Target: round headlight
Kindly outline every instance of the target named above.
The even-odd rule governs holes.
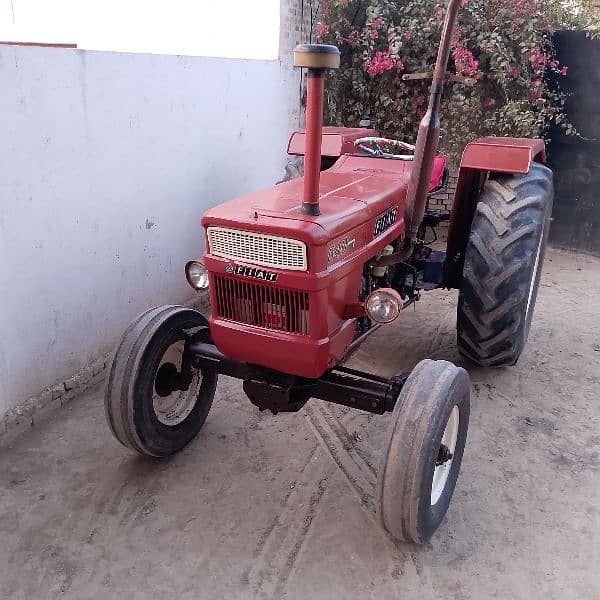
[[[198,261],[191,261],[186,264],[185,271],[187,280],[191,287],[197,290],[207,289],[209,286],[209,281],[208,272],[204,266]]]
[[[403,302],[401,297],[395,290],[387,288],[382,288],[375,291],[369,295],[365,303],[365,311],[369,318],[378,323],[387,324],[392,322],[397,319],[403,307]]]

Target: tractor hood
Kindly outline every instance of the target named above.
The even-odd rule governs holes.
[[[399,213],[403,215],[411,162],[348,156],[344,156],[330,169],[321,173],[319,190],[320,216],[306,215],[301,212],[303,183],[302,178],[279,184],[270,189],[250,194],[225,203],[209,210],[204,216],[202,222],[204,226],[214,225],[287,235],[293,228],[298,239],[304,239],[304,233],[315,243],[315,238],[332,239],[378,216],[394,205],[399,209]]]

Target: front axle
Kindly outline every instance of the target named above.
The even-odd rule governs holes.
[[[249,363],[232,360],[221,353],[213,343],[195,341],[189,344],[189,350],[194,367],[243,380],[244,391],[252,402],[261,410],[269,410],[275,414],[282,412],[298,412],[311,397],[376,414],[381,414],[392,411],[406,378],[405,376],[398,376],[388,379],[372,374],[341,366],[336,366],[317,379],[311,379],[289,375]]]

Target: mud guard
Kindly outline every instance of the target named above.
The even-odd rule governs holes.
[[[448,232],[446,261],[444,265],[444,288],[459,288],[462,275],[465,251],[476,206],[484,184],[490,173],[507,173],[524,174],[528,173],[534,161],[546,163],[546,154],[544,141],[540,139],[486,137],[469,144],[464,151],[460,166],[455,194],[453,202]]]

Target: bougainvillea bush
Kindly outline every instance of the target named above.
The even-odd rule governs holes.
[[[558,88],[547,83],[550,72],[561,77],[568,73],[568,65],[558,64],[551,43],[552,32],[558,28],[591,28],[595,23],[586,2],[550,0],[464,0],[452,45],[450,72],[475,80],[475,84],[453,83],[447,85],[443,106],[441,147],[456,162],[464,145],[476,137],[487,135],[523,137],[543,137],[550,123],[559,124],[569,135],[575,132],[563,113],[564,97]],[[384,135],[409,141],[414,140],[419,121],[427,108],[429,81],[402,81],[402,74],[432,71],[448,0],[322,0],[316,30],[317,41],[336,44],[342,52],[342,68],[330,74],[327,92],[328,122],[356,126],[361,119],[369,118]]]

